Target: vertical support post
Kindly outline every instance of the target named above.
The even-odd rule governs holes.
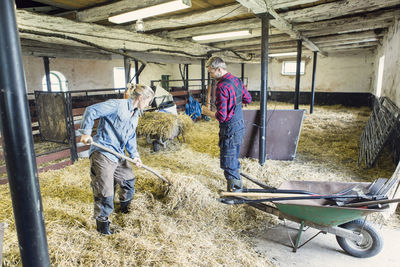
[[[202,105],[205,105],[206,103],[206,97],[205,80],[205,59],[201,59],[201,90],[201,99]]]
[[[138,70],[139,66],[138,65],[138,61],[136,60],[134,61],[135,65],[135,83],[138,84],[139,84],[139,75],[137,75]]]
[[[267,93],[268,71],[268,50],[269,28],[269,13],[265,13],[261,15],[262,23],[261,34],[262,32],[261,53],[261,78],[260,111],[260,122],[259,155],[259,163],[262,167],[264,165],[266,158],[266,130],[267,124],[266,126],[267,118]]]
[[[310,112],[311,115],[313,112],[314,103],[315,93],[315,81],[316,73],[317,59],[317,55],[318,51],[314,51],[313,54],[313,65],[312,78],[311,95]]]
[[[241,78],[243,85],[244,83],[245,74],[244,76],[245,69],[245,63],[241,63]]]
[[[125,56],[124,57],[124,65],[125,81],[125,89],[127,89],[127,85],[130,81],[130,77],[131,63],[129,58]]]
[[[67,128],[70,147],[70,158],[72,163],[74,163],[77,159],[78,161],[78,152],[76,142],[75,128],[72,109],[72,99],[71,92],[65,92],[64,94],[64,98],[66,110],[66,115],[65,113]]]
[[[43,208],[41,199],[31,127],[31,123],[27,98],[27,91],[22,61],[18,31],[15,14],[15,2],[11,0],[2,0],[0,4],[0,116],[0,127],[4,141],[4,148],[10,190],[21,257],[22,266],[50,266],[43,214]]]
[[[189,64],[185,64],[184,66],[185,74],[185,86],[189,93]]]
[[[213,110],[212,107],[211,103],[213,103],[212,99],[213,86],[211,80],[210,74],[211,73],[207,72],[207,90],[206,106],[210,111]]]
[[[301,67],[302,41],[300,38],[298,41],[297,39],[297,52],[296,71],[296,75],[295,94],[294,105],[294,109],[298,109],[299,107],[300,88],[300,75]]]
[[[43,60],[45,72],[46,79],[47,91],[50,92],[51,92],[51,82],[50,75],[49,58],[47,57],[43,57]]]

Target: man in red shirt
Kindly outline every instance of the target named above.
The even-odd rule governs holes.
[[[248,104],[251,103],[251,96],[240,79],[228,72],[225,62],[219,57],[212,57],[207,61],[206,66],[211,77],[217,82],[216,86],[216,106],[217,110],[215,116],[219,123],[220,128],[219,135],[220,157],[220,166],[224,171],[224,175],[227,180],[227,190],[231,192],[242,190],[242,181],[240,175],[240,163],[238,159],[242,142],[245,132],[245,127],[242,110],[242,103]]]

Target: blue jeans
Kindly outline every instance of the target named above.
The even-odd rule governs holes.
[[[234,179],[241,180],[239,171],[240,169],[240,163],[238,159],[239,157],[240,149],[244,136],[245,132],[244,128],[240,129],[240,127],[237,131],[233,131],[233,134],[227,135],[220,133],[220,166],[224,171],[224,175],[227,180]]]

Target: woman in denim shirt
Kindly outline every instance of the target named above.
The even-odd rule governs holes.
[[[154,96],[153,90],[149,86],[139,84],[133,87],[134,90],[128,99],[113,99],[87,107],[83,116],[81,126],[79,130],[82,134],[81,138],[81,142],[85,144],[89,144],[93,141],[100,144],[121,154],[125,154],[125,148],[130,158],[135,161],[136,166],[141,167],[142,163],[137,151],[136,134],[136,129],[141,110],[149,106]],[[128,213],[128,207],[133,197],[135,190],[134,186],[135,180],[131,165],[125,160],[121,159],[110,153],[92,145],[89,151],[91,180],[91,185],[94,196],[94,216],[96,220],[97,230],[103,234],[112,234],[108,217],[114,209],[114,195],[117,185],[119,185],[120,212]],[[96,134],[92,139],[91,134],[95,119],[100,119]]]

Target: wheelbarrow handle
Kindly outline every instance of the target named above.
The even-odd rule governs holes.
[[[136,164],[136,162],[132,159],[124,155],[117,152],[102,145],[93,141],[90,144],[102,149],[118,157],[126,160],[134,164]],[[154,170],[147,166],[143,164],[142,163],[142,168],[143,168],[152,173],[160,179],[169,185],[171,185],[171,183],[165,178]]]
[[[270,193],[256,192],[252,193],[242,192],[221,192],[220,195],[222,196],[241,197],[257,197],[276,198],[296,197],[308,197],[308,195],[302,194],[282,193]]]

